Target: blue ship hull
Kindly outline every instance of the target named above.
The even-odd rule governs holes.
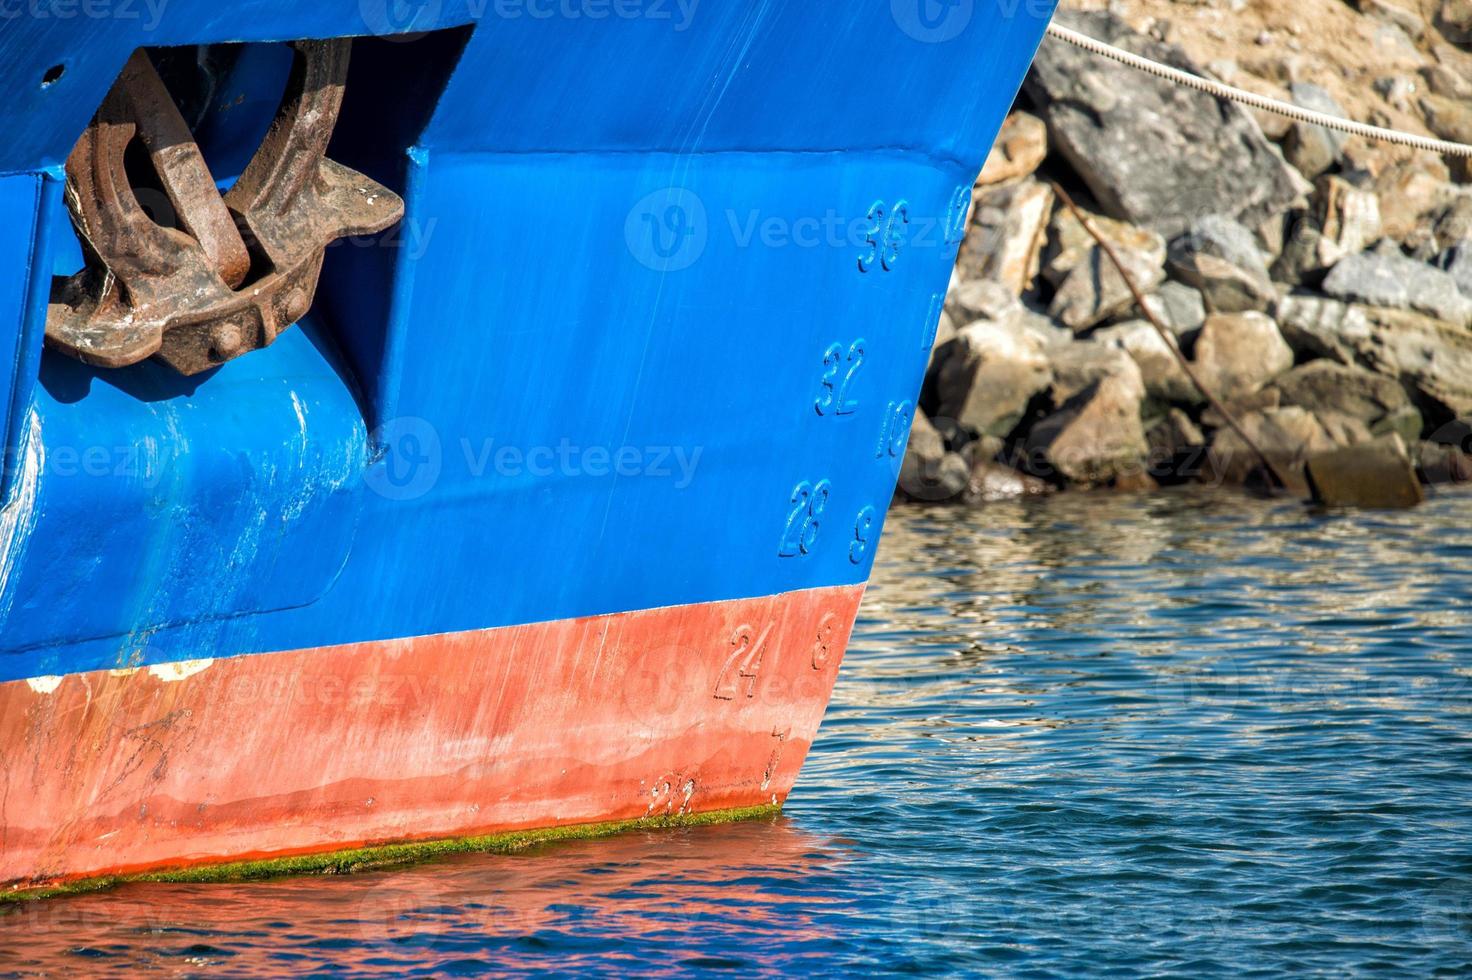
[[[977,174],[1041,38],[1052,8],[908,0],[854,3],[429,3],[408,10],[392,0],[216,4],[179,0],[158,9],[118,2],[102,17],[21,16],[0,24],[5,139],[0,148],[0,370],[0,425],[8,448],[0,526],[0,693],[0,744],[12,781],[0,828],[38,835],[36,809],[63,823],[94,805],[75,784],[14,775],[67,751],[67,766],[86,769],[79,730],[35,715],[75,677],[166,677],[165,667],[422,639],[817,593],[839,596],[846,637],[853,599],[868,577]],[[73,145],[135,48],[359,36],[353,70],[334,152],[403,196],[405,220],[385,235],[331,246],[313,311],[268,347],[191,378],[154,361],[120,369],[91,367],[43,347],[52,277],[78,268],[61,169]],[[153,824],[144,861],[103,845],[80,856],[51,840],[0,862],[0,882],[25,883],[201,859]],[[209,850],[208,860],[549,823],[548,816],[464,823],[419,813],[410,831],[370,830]],[[268,65],[220,95],[215,156],[229,161],[262,96]],[[178,748],[168,764],[181,779],[220,762]],[[375,778],[413,777],[403,756],[382,755]],[[635,811],[591,808],[554,822],[624,819]],[[767,802],[757,789],[718,796],[723,809]],[[529,691],[548,685],[532,672],[512,682]],[[113,727],[147,724],[151,705]]]

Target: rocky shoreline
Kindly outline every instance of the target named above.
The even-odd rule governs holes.
[[[902,495],[912,500],[977,502],[1076,489],[1144,490],[1188,482],[1286,488],[1328,501],[1418,497],[1420,486],[1472,481],[1472,171],[1465,162],[1340,136],[1321,128],[1268,118],[1051,41],[1042,50],[974,192],[969,231],[958,258],[900,481]],[[1059,20],[1085,33],[1165,63],[1260,91],[1274,84],[1225,64],[1198,65],[1155,19],[1147,34],[1113,12],[1070,11]],[[1426,126],[1445,138],[1472,141],[1472,84],[1446,59],[1428,55],[1424,69],[1374,85],[1397,98],[1422,90]],[[1060,199],[1056,187],[1079,201],[1093,229],[1107,239],[1170,341],[1149,321],[1103,247]],[[1349,116],[1328,89],[1291,80],[1282,96],[1307,107]],[[1382,0],[1360,0],[1344,13],[1406,32]],[[1193,374],[1226,410],[1225,418],[1192,381]],[[1173,342],[1188,361],[1188,374],[1170,347]]]

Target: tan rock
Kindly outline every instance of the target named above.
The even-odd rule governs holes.
[[[1163,402],[1188,405],[1199,403],[1203,398],[1164,339],[1150,323],[1140,320],[1106,328],[1091,335],[1096,342],[1122,349],[1133,359],[1139,369],[1148,396]]]
[[[1054,402],[1061,405],[1073,398],[1085,389],[1108,377],[1117,377],[1131,390],[1143,399],[1145,390],[1141,369],[1127,352],[1117,347],[1090,341],[1082,341],[1055,348],[1049,355],[1054,376],[1053,391]]]
[[[1039,273],[1055,196],[1051,187],[1036,180],[1026,180],[979,195],[974,208],[971,230],[961,250],[959,265],[965,276],[992,280],[1005,286],[1013,297],[1017,297],[1031,289]]]
[[[1032,398],[1046,390],[1053,380],[1044,341],[1034,333],[983,320],[963,328],[953,342],[939,373],[937,385],[940,402],[939,415],[952,419],[973,434],[1007,437],[1022,419]]]
[[[1328,269],[1347,256],[1362,252],[1377,240],[1381,234],[1382,220],[1378,197],[1373,191],[1363,190],[1338,176],[1328,176],[1319,181],[1319,216],[1322,229],[1315,258],[1319,268]]]
[[[1208,317],[1196,343],[1195,365],[1198,376],[1217,398],[1226,401],[1255,392],[1293,367],[1294,355],[1275,322],[1261,313],[1249,312],[1238,314],[1218,314]]]
[[[988,187],[1029,176],[1034,173],[1047,157],[1048,137],[1046,125],[1039,118],[1023,112],[1014,112],[1005,122],[977,182],[979,187]]]
[[[1079,221],[1066,208],[1055,217],[1044,274],[1058,286],[1049,314],[1076,332],[1085,331],[1131,308],[1135,303],[1130,289],[1114,264]],[[1159,234],[1129,225],[1090,216],[1090,222],[1110,243],[1139,288],[1147,294],[1165,281],[1166,243]]]
[[[1142,470],[1149,450],[1141,419],[1139,391],[1121,377],[1106,377],[1078,394],[1059,410],[1034,426],[1026,442],[1031,465],[1078,485],[1105,485],[1120,477]]]
[[[1313,456],[1332,451],[1338,447],[1314,415],[1302,408],[1281,408],[1276,410],[1248,413],[1237,420],[1251,440],[1268,458],[1293,492],[1307,493],[1307,482],[1303,475],[1304,465]],[[1207,475],[1212,481],[1241,486],[1261,467],[1260,459],[1234,429],[1226,428],[1218,431],[1208,456]]]
[[[1097,241],[1068,208],[1059,208],[1055,214],[1050,226],[1043,271],[1046,278],[1055,285],[1060,285],[1073,270],[1089,258],[1097,247]],[[1159,250],[1163,261],[1165,253],[1164,239],[1156,233],[1099,215],[1086,213],[1089,222],[1104,238],[1120,248],[1147,251]]]
[[[1383,439],[1352,446],[1314,457],[1306,464],[1309,487],[1316,502],[1327,506],[1379,509],[1402,509],[1416,506],[1425,500],[1425,494],[1406,446],[1399,436],[1392,435]]]
[[[1472,143],[1472,113],[1463,102],[1428,93],[1420,101],[1420,107],[1426,119],[1428,128],[1440,138],[1461,143]]]

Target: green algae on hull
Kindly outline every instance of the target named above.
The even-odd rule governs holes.
[[[429,861],[458,853],[513,853],[538,845],[562,841],[595,839],[639,830],[661,830],[707,826],[771,818],[780,814],[780,803],[703,813],[512,832],[483,836],[380,845],[333,852],[248,861],[193,866],[186,868],[91,878],[63,884],[0,892],[0,905],[101,891],[128,883],[213,883],[261,880],[291,876],[352,874]]]

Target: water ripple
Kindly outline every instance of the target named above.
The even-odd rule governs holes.
[[[1142,498],[1077,496],[975,511],[902,511],[894,515],[830,714],[785,817],[768,822],[550,846],[516,856],[462,856],[422,867],[352,877],[209,886],[142,886],[0,912],[0,972],[207,975],[457,976],[514,970],[615,974],[896,972],[1049,976],[1085,973],[1466,975],[1472,967],[1472,498],[1449,496],[1408,514],[1324,515],[1229,495],[1181,493]]]

